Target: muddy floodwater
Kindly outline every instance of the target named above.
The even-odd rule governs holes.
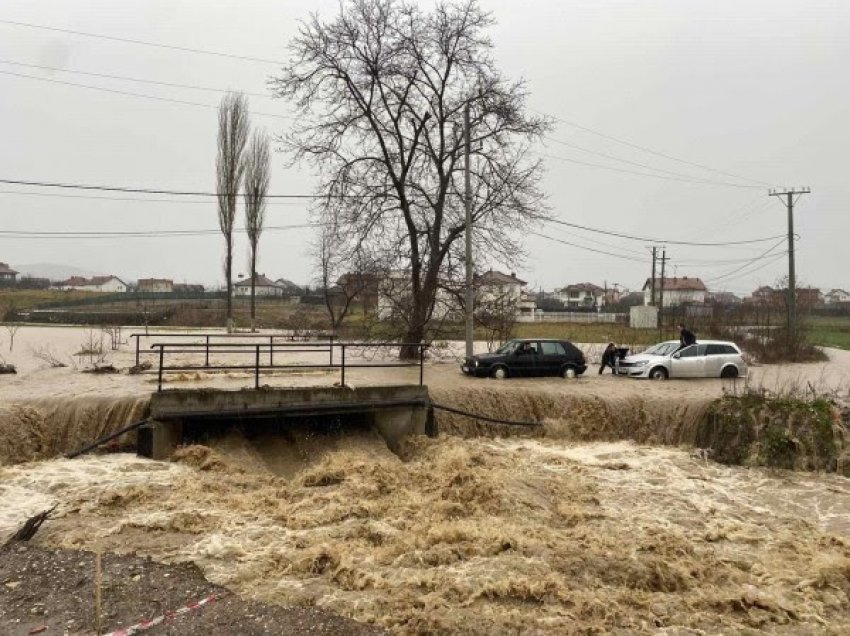
[[[675,448],[643,447],[630,442],[576,444],[552,439],[413,439],[395,456],[379,436],[363,430],[342,436],[247,440],[236,433],[209,446],[184,447],[169,464],[120,454],[26,464],[0,469],[0,535],[31,513],[58,502],[60,514],[35,537],[39,545],[139,553],[166,562],[192,561],[211,579],[247,597],[283,604],[313,604],[386,627],[396,633],[671,633],[849,633],[850,620],[850,480],[843,477],[722,467]]]

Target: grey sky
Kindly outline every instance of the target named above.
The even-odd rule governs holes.
[[[533,109],[663,153],[778,186],[810,185],[814,192],[800,200],[797,216],[799,280],[825,288],[850,286],[846,266],[840,265],[850,231],[847,150],[850,146],[850,2],[818,0],[658,0],[631,2],[608,0],[484,0],[498,22],[492,32],[499,64],[508,76],[527,79]],[[213,190],[216,110],[162,102],[0,74],[0,177],[209,191]],[[546,188],[554,214],[567,221],[634,234],[698,241],[720,241],[779,235],[785,231],[784,209],[761,188],[737,188],[654,178],[547,158]],[[286,45],[299,20],[315,9],[330,17],[338,5],[332,1],[222,2],[7,0],[0,9],[1,19],[270,59],[286,59]],[[169,82],[261,93],[275,65],[193,54],[0,24],[0,60]],[[63,263],[127,277],[167,276],[179,281],[214,283],[221,279],[221,236],[184,238],[58,239],[0,237],[0,259],[14,265],[39,262]],[[216,214],[213,200],[199,203],[111,201],[4,194],[10,191],[87,195],[0,185],[0,231],[216,229]],[[542,234],[629,257],[646,254],[644,264],[580,250],[530,235],[524,243],[530,256],[518,275],[544,289],[582,280],[638,288],[650,272],[646,244],[550,226]],[[311,229],[266,232],[261,243],[259,271],[305,283],[313,277],[306,251]],[[737,270],[741,259],[758,257],[772,243],[733,248],[690,248],[668,245],[671,272],[710,280]],[[558,122],[552,137],[587,149],[699,179],[729,182],[730,177],[671,161]],[[3,71],[216,106],[217,93],[164,87],[0,64]],[[785,273],[784,258],[751,273],[763,260],[710,286],[744,293]],[[271,190],[275,193],[310,193],[310,173],[286,168],[284,157],[275,155]],[[548,141],[542,154],[641,172],[649,170]],[[309,218],[303,201],[269,207],[267,225],[301,224]],[[277,100],[251,96],[251,110],[286,116],[286,106]],[[254,115],[252,123],[278,133],[286,129],[286,119]],[[240,236],[234,271],[245,272],[247,241]]]

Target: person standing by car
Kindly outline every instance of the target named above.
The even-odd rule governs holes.
[[[618,354],[616,347],[614,343],[609,343],[603,352],[599,372],[601,376],[606,366],[610,367],[612,374],[616,374],[616,369],[615,367]]]
[[[680,343],[679,350],[691,345],[696,344],[696,337],[694,333],[686,328],[683,324],[676,325],[680,330]]]

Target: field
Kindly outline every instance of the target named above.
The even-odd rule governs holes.
[[[816,345],[832,347],[848,350],[850,350],[850,317],[811,317],[807,322],[809,341]]]

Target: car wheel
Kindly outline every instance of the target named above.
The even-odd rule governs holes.
[[[737,368],[733,366],[730,366],[723,369],[721,373],[721,378],[731,379],[736,378],[740,375]]]
[[[566,366],[562,371],[562,377],[568,379],[572,379],[576,377],[576,369],[571,366]]]
[[[663,367],[656,367],[650,371],[649,377],[654,380],[665,380],[668,378],[668,374],[667,370]]]
[[[491,377],[501,380],[505,379],[509,376],[506,368],[502,366],[496,366],[491,373]]]

